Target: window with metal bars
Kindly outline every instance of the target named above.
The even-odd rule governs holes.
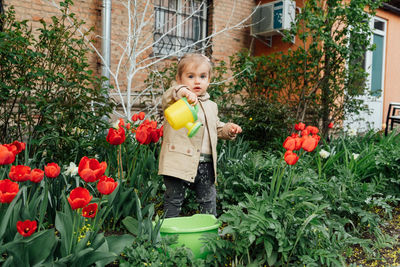
[[[188,52],[201,51],[205,49],[205,43],[204,39],[207,33],[207,0],[154,0],[155,16],[154,39],[153,51],[156,56],[171,55],[175,55],[180,56]]]

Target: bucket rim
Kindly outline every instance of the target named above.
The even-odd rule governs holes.
[[[208,231],[216,229],[220,227],[222,223],[217,219],[216,219],[214,215],[209,215],[212,216],[215,220],[215,222],[211,225],[189,229],[181,229],[175,226],[165,226],[161,225],[160,229],[160,233],[171,233],[175,234],[184,233],[195,233]],[[184,217],[177,217],[173,218],[168,218],[163,220],[180,220],[180,218],[186,218]],[[192,216],[188,216],[188,218],[193,217],[197,215],[207,215],[205,214],[197,214]]]

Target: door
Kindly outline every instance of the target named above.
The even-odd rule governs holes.
[[[364,68],[368,72],[367,85],[368,91],[366,95],[360,97],[367,106],[369,110],[345,120],[345,126],[356,130],[360,132],[364,132],[371,129],[380,130],[382,127],[383,105],[384,85],[385,48],[386,32],[386,20],[374,16],[369,23],[372,31],[371,41],[375,48],[373,51],[365,51]]]

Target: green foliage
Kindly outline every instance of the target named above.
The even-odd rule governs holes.
[[[135,193],[136,213],[135,218],[128,216],[122,222],[128,231],[135,236],[135,239],[131,246],[126,247],[119,259],[120,266],[138,266],[142,265],[155,266],[204,266],[201,260],[195,259],[190,249],[184,247],[178,248],[171,248],[170,245],[176,243],[178,236],[160,237],[160,229],[163,219],[160,220],[157,215],[154,222],[152,221],[154,213],[154,204],[150,204],[141,209],[141,203],[137,195]]]
[[[132,130],[138,127],[138,125],[143,122],[139,120],[135,122],[130,121],[130,129],[124,128],[126,135],[125,141],[120,145],[111,145],[107,142],[105,137],[98,141],[101,145],[97,151],[97,156],[105,159],[108,165],[107,175],[114,178],[119,184],[114,197],[113,208],[107,221],[107,228],[115,230],[124,218],[135,213],[137,209],[134,199],[139,198],[141,205],[146,206],[150,204],[150,201],[155,199],[157,192],[161,187],[162,181],[158,175],[158,155],[160,147],[158,143],[151,143],[147,145],[143,145],[138,143]]]
[[[220,218],[223,222],[222,238],[218,239],[206,236],[205,241],[209,250],[213,251],[215,264],[220,266],[229,265],[274,265],[340,266],[344,265],[346,252],[350,247],[356,245],[362,247],[365,253],[375,258],[377,249],[392,245],[394,240],[382,233],[378,227],[383,223],[382,218],[390,218],[393,207],[398,201],[398,170],[396,162],[398,153],[398,144],[400,136],[393,134],[387,137],[371,132],[363,136],[340,136],[329,143],[322,144],[314,153],[303,153],[296,165],[287,167],[293,171],[283,171],[281,188],[285,188],[273,199],[270,194],[274,173],[280,166],[282,155],[276,152],[272,153],[251,151],[247,151],[245,143],[224,143],[220,149],[218,187],[218,207],[222,210]],[[331,153],[328,158],[322,158],[319,153],[323,149]],[[365,236],[373,237],[373,241]]]
[[[106,128],[106,122],[101,119],[111,111],[112,107],[105,95],[107,90],[102,88],[101,84],[103,80],[95,76],[89,66],[87,55],[88,50],[84,40],[91,32],[84,32],[82,37],[75,28],[83,24],[75,18],[75,14],[67,12],[71,1],[64,1],[62,7],[62,14],[61,18],[53,17],[50,25],[43,20],[37,34],[32,32],[26,21],[16,21],[14,9],[9,8],[5,15],[2,15],[3,29],[0,35],[0,85],[1,89],[0,100],[0,143],[6,143],[15,140],[30,140],[30,144],[35,148],[30,149],[31,156],[40,152],[45,160],[60,160],[64,161],[73,160],[80,157],[96,145],[96,136]]]
[[[364,94],[366,73],[362,65],[362,59],[367,49],[372,49],[369,43],[369,37],[371,33],[367,21],[371,20],[369,16],[374,14],[376,9],[381,5],[382,1],[352,1],[348,2],[311,0],[306,2],[300,13],[296,17],[296,24],[287,36],[289,38],[290,34],[295,34],[300,39],[302,44],[295,52],[289,51],[289,54],[296,54],[304,59],[290,64],[302,65],[299,75],[302,84],[299,96],[298,112],[302,115],[297,118],[301,120],[311,113],[316,120],[322,124],[322,132],[325,137],[328,130],[328,124],[332,121],[338,121],[343,119],[345,115],[349,116],[353,112],[357,112],[362,107],[360,102],[356,100],[356,96]]]
[[[186,266],[206,266],[203,260],[194,258],[193,254],[190,249],[183,247],[175,248],[171,248],[170,245],[176,242],[177,236],[169,236],[162,239],[161,243],[155,244],[150,243],[144,238],[138,238],[133,242],[132,246],[127,247],[123,252],[123,256],[119,257],[119,266],[167,266],[171,267]]]

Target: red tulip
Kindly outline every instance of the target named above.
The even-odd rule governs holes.
[[[22,142],[16,141],[15,141],[11,144],[9,145],[15,146],[16,150],[16,154],[18,154],[24,150],[25,150],[26,146],[26,144]]]
[[[35,183],[39,183],[44,177],[44,171],[39,169],[33,169],[31,172],[30,181],[34,182]]]
[[[55,178],[59,175],[61,170],[59,165],[55,163],[48,163],[44,168],[45,175],[49,178]]]
[[[297,124],[295,124],[295,130],[300,131],[301,131],[305,129],[305,124],[301,122]]]
[[[78,173],[82,179],[86,182],[94,182],[98,180],[103,175],[106,170],[107,166],[107,162],[103,162],[99,163],[97,159],[90,159],[86,156],[81,159],[81,160],[78,167]]]
[[[308,129],[303,130],[301,132],[301,136],[303,137],[309,135],[310,133]]]
[[[96,215],[98,207],[98,205],[97,203],[93,203],[86,206],[82,209],[82,216],[88,218],[94,218]]]
[[[288,150],[284,155],[284,159],[288,165],[292,165],[296,164],[299,158],[297,155],[298,154],[293,153],[292,151]]]
[[[317,144],[320,140],[321,138],[319,135],[315,134],[314,133],[311,137],[317,140]]]
[[[138,119],[138,114],[136,113],[132,116],[131,120],[133,121],[137,121]]]
[[[121,127],[125,126],[125,123],[123,119],[121,118],[120,117],[118,127],[121,128]]]
[[[7,165],[13,163],[15,159],[15,155],[12,151],[10,147],[6,145],[0,145],[0,165]]]
[[[0,202],[3,203],[11,203],[14,198],[17,194],[19,190],[19,184],[8,179],[4,179],[6,180],[0,180]]]
[[[150,134],[150,136],[151,142],[156,143],[157,143],[160,138],[159,133],[159,131],[152,131]]]
[[[22,182],[26,181],[30,179],[31,172],[31,168],[28,166],[20,165],[11,166],[11,168],[9,173],[9,177],[10,179],[18,182]]]
[[[85,207],[91,201],[92,197],[87,189],[86,189],[82,187],[77,187],[71,191],[69,197],[68,196],[68,201],[70,204],[72,209],[74,210],[76,209]]]
[[[303,135],[302,140],[303,138],[302,147],[305,151],[310,152],[314,150],[317,147],[318,143],[318,139],[310,136],[304,136]]]
[[[20,234],[25,237],[31,236],[36,230],[37,228],[37,222],[35,221],[26,220],[24,221],[18,221],[17,224],[17,229]]]
[[[148,138],[149,136],[147,129],[141,128],[136,130],[136,136],[135,136],[137,141],[141,144],[149,144],[151,142],[151,138]]]
[[[308,130],[310,134],[318,134],[319,130],[317,127],[313,126],[308,126],[307,125],[306,130]]]
[[[295,138],[291,137],[293,136],[288,136],[285,141],[284,140],[283,147],[287,150],[294,150],[296,146],[296,143]]]
[[[112,193],[115,189],[117,187],[118,183],[113,180],[115,179],[106,176],[102,176],[104,177],[101,177],[97,185],[97,188],[100,193],[104,195],[108,195]]]
[[[330,129],[334,127],[333,121],[332,123],[331,121],[328,125],[328,129],[329,127]]]
[[[146,119],[137,127],[136,132],[136,136],[135,136],[137,140],[140,144],[144,144],[146,145],[152,142],[156,143],[162,135],[163,133],[163,127],[157,129],[157,122],[155,121],[150,121]]]
[[[145,113],[143,112],[139,112],[138,116],[139,120],[143,120],[145,117]]]
[[[296,150],[296,151],[301,149],[302,145],[302,139],[300,137],[296,137],[295,140],[295,148],[292,150]]]
[[[118,145],[122,144],[125,140],[126,138],[125,134],[125,130],[121,127],[119,127],[118,130],[114,129],[115,128],[110,128],[108,134],[106,138],[106,141],[112,145]]]

